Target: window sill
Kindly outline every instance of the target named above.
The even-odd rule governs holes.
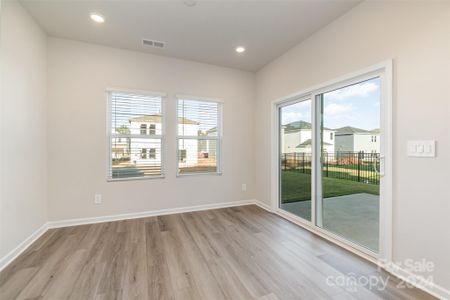
[[[221,176],[222,174],[222,172],[200,172],[196,173],[185,173],[187,174],[177,173],[176,177],[183,177],[200,176],[210,175],[215,176]]]
[[[145,180],[160,179],[164,179],[165,177],[165,175],[154,175],[156,176],[151,176],[135,177],[117,178],[106,178],[107,182],[111,182],[128,181],[136,181]]]

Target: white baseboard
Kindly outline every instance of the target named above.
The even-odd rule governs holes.
[[[387,264],[377,264],[381,267],[388,272],[411,285],[428,293],[431,295],[444,300],[450,300],[450,291],[439,285],[433,282],[427,280],[402,268],[396,264],[391,262]],[[270,206],[260,201],[256,200],[254,204],[264,209],[269,212],[274,213],[318,235],[323,237],[328,240],[330,238],[312,230],[301,224],[295,220],[290,218],[285,214],[281,214],[276,211]],[[375,263],[374,259],[369,257],[358,252],[355,252],[353,248],[347,246],[340,243],[337,243],[338,245],[351,252],[365,259]],[[335,244],[336,241],[332,240]]]
[[[256,200],[255,199],[254,204],[264,209],[269,212],[273,213],[273,210],[270,205],[267,204],[261,201]]]
[[[412,273],[391,262],[382,266],[385,270],[409,284],[418,288],[440,299],[446,300],[450,299],[450,291],[439,285],[431,281],[426,280],[422,277]]]
[[[67,220],[52,221],[48,222],[49,228],[56,228],[98,223],[116,221],[130,219],[142,218],[146,217],[167,215],[181,213],[214,209],[255,204],[255,199],[245,200],[230,202],[209,204],[176,208],[149,211],[132,213],[112,215],[88,218],[71,219]]]
[[[45,223],[17,246],[3,257],[0,260],[0,271],[1,271],[13,261],[21,254],[33,243],[40,237],[48,230],[48,225],[49,224]]]

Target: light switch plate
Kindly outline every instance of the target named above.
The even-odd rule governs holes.
[[[409,157],[435,157],[436,155],[436,141],[434,140],[414,140],[412,141],[408,141],[407,149],[407,153]]]

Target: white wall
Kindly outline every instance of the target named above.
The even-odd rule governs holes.
[[[257,73],[256,145],[256,198],[269,204],[270,189],[270,101],[309,87],[367,67],[390,58],[394,59],[394,129],[393,236],[393,253],[395,262],[410,258],[418,261],[423,258],[435,262],[434,282],[450,290],[450,240],[448,232],[450,225],[450,195],[448,187],[450,176],[450,1],[433,2],[429,1],[379,2],[372,1],[363,3],[265,67]],[[438,157],[431,159],[418,159],[406,157],[406,144],[408,139],[436,139],[438,143]]]
[[[47,55],[46,40],[46,35],[17,2],[3,1],[1,11],[1,125],[0,158],[1,168],[0,237],[0,259],[17,246],[47,221],[47,155],[46,88],[47,82],[46,59]]]
[[[99,46],[61,39],[49,38],[49,140],[50,154],[49,159],[50,201],[49,220],[56,220],[118,214],[251,199],[254,198],[253,122],[254,102],[254,74],[237,70],[142,53]],[[105,179],[107,154],[106,145],[106,100],[105,91],[106,87],[113,87],[165,92],[169,95],[166,103],[167,129],[165,156],[166,178],[160,179],[114,182],[107,183]],[[203,97],[218,98],[223,101],[223,175],[192,176],[176,178],[176,93]],[[104,205],[93,205],[94,193],[102,193]],[[246,183],[248,188],[246,192],[241,191],[241,183]]]

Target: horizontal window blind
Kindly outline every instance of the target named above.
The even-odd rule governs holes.
[[[212,101],[207,101],[191,99],[183,99],[179,98],[177,103],[178,131],[177,139],[178,151],[178,174],[213,173],[220,173],[220,168],[221,125],[221,103]]]
[[[126,92],[109,92],[110,130],[109,142],[110,156],[110,162],[108,168],[108,179],[118,179],[138,177],[149,177],[163,175],[162,157],[163,141],[163,125],[162,96],[156,96],[135,94]]]

